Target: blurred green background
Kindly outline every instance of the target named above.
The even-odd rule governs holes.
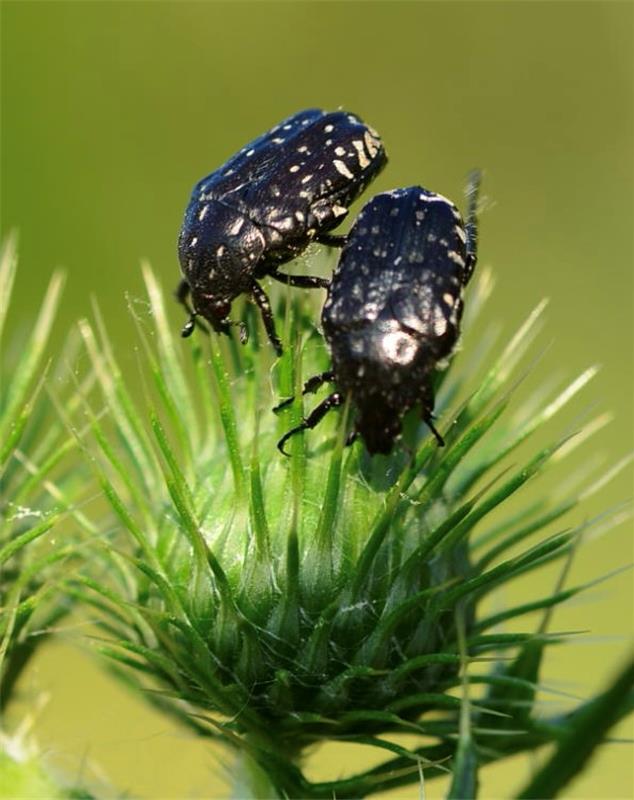
[[[90,313],[90,297],[96,295],[114,336],[125,348],[129,330],[125,294],[142,298],[139,259],[148,257],[166,288],[178,282],[175,241],[192,184],[252,138],[291,113],[309,106],[354,110],[382,133],[391,161],[371,191],[418,183],[460,201],[464,176],[474,166],[484,167],[486,204],[481,220],[481,265],[493,265],[498,284],[488,312],[508,333],[544,295],[551,298],[547,338],[554,340],[538,367],[539,376],[571,377],[591,364],[602,363],[602,371],[575,409],[610,409],[617,419],[583,453],[604,453],[608,467],[633,448],[634,158],[634,4],[623,2],[272,3],[138,2],[2,2],[2,233],[18,228],[21,254],[14,324],[27,324],[53,268],[62,265],[69,273],[58,337],[79,317]],[[44,652],[23,686],[28,696],[46,690],[53,694],[35,730],[52,763],[69,774],[94,777],[97,764],[115,785],[137,797],[223,797],[222,758],[153,714],[98,672],[76,646],[57,644]],[[548,675],[584,697],[614,671],[632,629],[632,582],[627,573],[594,591],[583,604],[557,616],[557,629],[591,630],[592,643],[560,650]],[[592,767],[569,789],[569,798],[631,798],[633,794],[631,753],[625,744],[604,745]],[[575,565],[575,583],[632,561],[631,522],[582,551]],[[528,774],[528,761],[485,771],[484,797],[508,797]],[[330,748],[315,755],[309,773],[323,778],[352,765],[356,755]],[[631,495],[631,472],[622,474],[584,509],[589,516]],[[427,787],[428,797],[442,796],[440,784]],[[415,797],[415,788],[391,796]]]

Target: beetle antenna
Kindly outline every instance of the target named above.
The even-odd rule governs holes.
[[[196,323],[197,313],[192,311],[189,319],[182,328],[181,335],[183,338],[187,338],[191,336],[194,330]]]
[[[228,324],[239,328],[239,338],[242,345],[247,344],[249,335],[248,330],[246,324],[242,321],[232,321]]]

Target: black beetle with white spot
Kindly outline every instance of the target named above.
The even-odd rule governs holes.
[[[322,314],[323,331],[332,357],[332,369],[308,380],[303,393],[314,391],[325,382],[333,382],[336,390],[317,406],[300,425],[287,432],[277,445],[282,452],[289,437],[301,430],[313,428],[330,409],[341,405],[349,395],[354,416],[353,428],[347,442],[360,435],[370,453],[389,453],[401,430],[403,413],[419,404],[422,416],[441,446],[444,442],[433,424],[433,378],[438,362],[450,355],[458,337],[463,306],[462,294],[476,264],[477,240],[476,205],[481,173],[472,172],[467,189],[468,205],[466,224],[454,204],[443,196],[416,186],[378,194],[364,206],[349,234],[329,288]],[[287,400],[274,410],[285,407],[292,400]]]
[[[198,316],[205,318],[217,332],[228,333],[232,322],[229,318],[232,301],[241,294],[248,294],[259,306],[268,336],[278,355],[282,351],[267,296],[258,280],[267,275],[281,282],[304,288],[326,288],[329,281],[313,276],[294,276],[279,272],[279,266],[295,258],[313,241],[340,246],[342,238],[327,234],[347,216],[349,206],[382,169],[387,160],[380,136],[356,116],[344,111],[330,113],[310,108],[292,116],[246,146],[219,168],[196,184],[186,211],[178,242],[178,252],[183,277],[176,295],[191,316],[183,330],[184,337],[192,333]],[[241,339],[246,339],[246,331],[241,327]]]

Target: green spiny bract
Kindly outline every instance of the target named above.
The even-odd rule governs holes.
[[[70,470],[68,457],[75,447],[75,441],[56,413],[49,392],[54,391],[67,397],[69,384],[66,359],[75,359],[71,340],[62,358],[51,359],[49,340],[64,280],[59,272],[52,276],[33,327],[27,332],[20,320],[11,319],[13,328],[8,323],[17,268],[16,239],[11,235],[4,244],[0,258],[0,680],[0,710],[5,709],[12,697],[14,686],[39,645],[49,633],[49,628],[68,612],[68,601],[59,591],[64,571],[76,553],[67,524],[65,539],[56,538],[62,519],[79,518],[84,529],[92,526],[76,507],[86,475],[77,464]],[[78,408],[80,397],[76,395],[66,403],[69,415]]]
[[[511,400],[511,383],[537,331],[543,306],[536,309],[473,388],[464,372],[440,374],[437,410],[447,446],[441,450],[418,420],[408,417],[403,445],[389,457],[369,457],[360,443],[343,447],[350,407],[307,434],[293,438],[288,461],[274,447],[281,434],[302,418],[299,398],[278,420],[269,411],[278,398],[300,393],[301,375],[326,366],[327,355],[300,306],[286,303],[285,341],[293,344],[274,368],[255,336],[248,346],[197,334],[193,342],[179,343],[176,323],[167,319],[163,296],[149,268],[144,271],[152,316],[135,314],[141,346],[136,357],[147,369],[141,383],[125,377],[97,311],[95,328],[83,321],[80,329],[97,377],[99,396],[85,395],[95,447],[82,438],[117,521],[75,591],[99,609],[109,643],[102,648],[137,686],[153,686],[152,701],[203,735],[219,736],[260,766],[280,797],[358,797],[406,783],[454,769],[453,797],[474,785],[476,765],[553,740],[557,728],[534,724],[532,713],[543,648],[564,639],[546,632],[549,610],[581,589],[559,587],[553,594],[488,617],[481,606],[493,590],[549,562],[570,557],[583,528],[539,534],[577,504],[579,494],[558,498],[555,492],[505,514],[505,504],[529,479],[572,450],[576,441],[566,436],[503,471],[499,463],[561,409],[595,372],[590,369],[554,399],[531,405],[508,424],[502,415]],[[317,784],[306,781],[297,763],[308,744],[335,739],[374,745],[392,755],[380,766],[350,778]],[[540,609],[544,612],[535,634],[499,632],[499,624]],[[471,318],[487,296],[490,280],[484,272],[470,299]],[[425,735],[425,744],[410,749],[389,739],[396,731]],[[471,683],[485,686],[475,702]]]
[[[83,530],[96,530],[80,509],[88,473],[77,460],[76,441],[56,413],[52,393],[64,398],[67,415],[72,418],[80,403],[80,396],[74,392],[74,382],[68,373],[68,365],[77,356],[71,337],[62,353],[54,357],[50,339],[64,281],[60,273],[53,274],[43,296],[40,308],[29,329],[19,317],[9,315],[16,300],[14,286],[17,270],[16,237],[9,236],[0,255],[0,780],[2,796],[89,797],[75,785],[75,776],[68,781],[50,773],[31,733],[43,706],[42,697],[32,697],[22,681],[41,645],[51,637],[73,605],[62,588],[66,577],[76,566],[79,554],[77,521]],[[12,704],[19,697],[23,704],[17,720]],[[25,696],[32,702],[28,707],[24,702]]]

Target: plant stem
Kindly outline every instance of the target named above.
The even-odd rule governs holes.
[[[273,784],[270,776],[247,751],[243,750],[237,754],[233,784],[231,794],[232,800],[280,800],[284,796]]]

